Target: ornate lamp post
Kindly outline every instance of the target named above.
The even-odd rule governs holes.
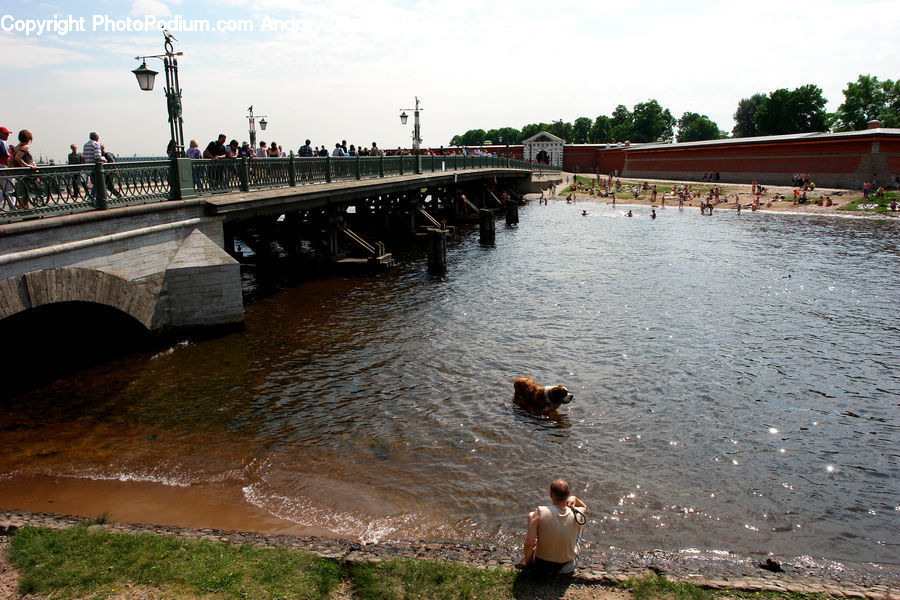
[[[184,143],[181,92],[178,80],[177,56],[182,56],[183,52],[174,52],[172,42],[177,41],[165,28],[163,32],[165,40],[164,45],[165,54],[160,55],[138,56],[134,60],[142,60],[141,66],[132,71],[135,75],[141,89],[145,91],[152,91],[156,72],[148,68],[146,64],[146,58],[157,58],[163,60],[166,79],[166,87],[164,91],[166,96],[168,117],[170,128],[170,139],[175,141],[175,156],[184,157]]]
[[[248,108],[249,114],[248,118],[249,120],[249,131],[251,148],[255,151],[257,146],[256,143],[256,117],[253,112],[253,107],[252,105]],[[259,125],[261,130],[265,131],[268,123],[264,115],[260,115]]]
[[[405,111],[408,110],[414,110],[414,115],[413,144],[414,154],[418,156],[421,142],[420,125],[420,114],[419,101],[417,97],[415,97],[415,109],[401,109],[400,119],[403,125],[407,124],[408,116]]]
[[[506,147],[506,158],[509,159],[509,141],[507,138]],[[504,135],[500,134],[498,136],[498,140],[500,144],[503,144],[503,136]]]

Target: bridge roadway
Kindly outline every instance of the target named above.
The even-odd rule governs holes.
[[[207,214],[213,216],[223,216],[226,220],[246,218],[250,216],[280,214],[287,212],[310,210],[350,204],[361,199],[397,193],[408,192],[437,186],[442,187],[455,183],[462,184],[497,178],[521,181],[530,179],[533,171],[525,169],[495,168],[482,168],[469,170],[395,176],[388,178],[374,178],[251,191],[220,194],[205,197]]]
[[[411,199],[424,188],[447,191],[454,183],[478,190],[495,183],[526,186],[521,191],[535,190],[530,167],[480,166],[461,170],[362,178],[355,179],[214,194],[140,204],[97,209],[57,216],[0,224],[0,328],[7,317],[41,306],[71,302],[91,302],[111,307],[131,316],[153,334],[242,325],[243,319],[240,265],[226,250],[225,222],[346,206],[380,196],[407,193]],[[198,182],[189,173],[181,178],[182,189],[194,189]],[[60,187],[77,172],[59,168]]]

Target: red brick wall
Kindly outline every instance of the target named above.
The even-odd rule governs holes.
[[[682,146],[675,144],[668,146],[642,149],[638,146],[608,149],[603,145],[568,145],[564,152],[564,168],[571,172],[593,173],[598,171],[605,174],[616,171],[625,176],[653,178],[673,178],[699,181],[705,172],[720,172],[722,181],[757,181],[773,184],[789,184],[793,172],[809,172],[820,186],[857,187],[876,170],[882,180],[886,169],[892,179],[900,173],[900,136],[882,133],[874,133],[863,137],[842,137],[772,141],[729,142],[718,144]]]

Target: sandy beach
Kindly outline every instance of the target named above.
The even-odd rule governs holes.
[[[674,186],[687,185],[691,191],[700,192],[700,197],[694,197],[684,203],[684,207],[698,209],[711,188],[719,187],[719,202],[713,204],[715,210],[727,209],[736,210],[739,202],[743,212],[752,212],[749,207],[754,201],[751,184],[719,182],[714,183],[648,179],[618,178],[622,189],[615,193],[617,205],[640,205],[658,208],[678,208],[678,200],[671,191]],[[760,197],[759,210],[767,212],[785,212],[822,215],[833,214],[864,216],[896,216],[900,213],[876,213],[872,211],[838,211],[843,207],[864,197],[862,191],[831,188],[820,188],[807,192],[808,203],[800,204],[793,201],[795,188],[790,186],[763,186],[766,190]],[[612,198],[590,195],[590,182],[584,185],[584,190],[569,191],[569,187],[577,175],[573,173],[563,173],[563,183],[557,186],[553,200],[565,200],[567,195],[574,193],[575,202],[587,202],[612,203]],[[659,191],[656,202],[652,202],[650,191],[642,191],[636,198],[632,192],[633,187],[642,186],[644,182],[651,188],[656,185]],[[828,196],[834,206],[816,206],[816,200]],[[577,174],[578,181],[596,179],[595,175]],[[777,199],[783,196],[785,200]]]

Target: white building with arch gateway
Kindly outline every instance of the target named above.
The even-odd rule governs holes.
[[[525,160],[542,163],[561,168],[563,165],[563,159],[565,140],[545,131],[540,132],[524,140],[523,141],[523,155]]]

